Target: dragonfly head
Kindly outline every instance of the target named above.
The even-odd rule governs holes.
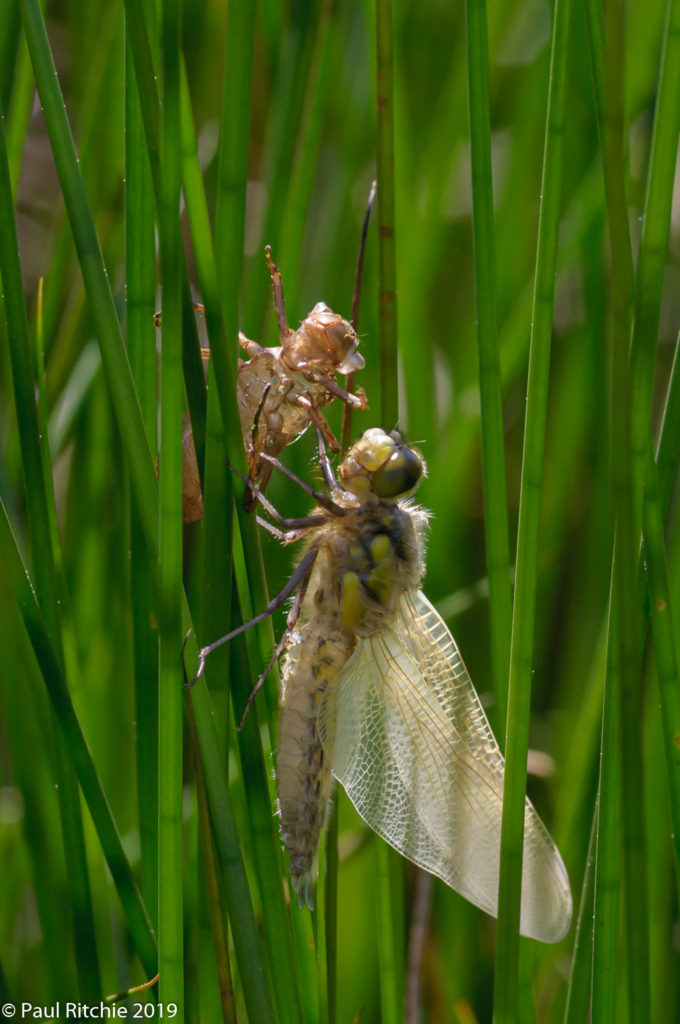
[[[342,487],[363,499],[371,496],[384,501],[393,501],[407,496],[416,488],[425,472],[425,464],[419,453],[404,444],[400,434],[396,431],[388,433],[379,428],[372,428],[367,430],[351,448],[339,468],[338,474]]]

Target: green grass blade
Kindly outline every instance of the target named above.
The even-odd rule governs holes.
[[[226,776],[207,689],[201,681],[190,693],[198,736],[216,844],[220,861],[239,971],[250,1019],[265,1022],[274,1020],[266,973],[260,948],[258,934],[233,815],[233,811],[226,780]]]
[[[21,0],[22,19],[57,169],[92,315],[113,400],[123,444],[127,455],[148,543],[154,549],[156,542],[157,514],[157,495],[152,460],[108,279],[86,195],[67,116],[39,5],[36,0]]]
[[[337,1007],[338,932],[338,815],[337,806],[332,806],[325,834],[325,904],[325,939],[328,1010],[328,1024],[335,1024]]]
[[[150,5],[144,4],[142,0],[125,0],[126,27],[134,62],[139,99],[145,132],[147,153],[157,199],[160,193],[160,142],[159,97],[156,83],[157,79],[158,64],[151,40],[152,36],[147,23],[147,12],[150,12]]]
[[[662,514],[665,518],[677,464],[678,454],[677,438],[680,434],[680,335],[676,342],[674,358],[666,398],[656,454],[658,481]]]
[[[645,386],[645,380],[632,378],[629,364],[632,297],[627,244],[628,224],[624,175],[626,149],[623,70],[624,48],[622,11],[612,2],[604,5],[605,120],[603,142],[611,247],[611,362],[610,371],[612,495],[616,528],[613,586],[620,692],[622,784],[627,795],[623,807],[623,824],[626,927],[630,1011],[634,1019],[646,1019],[650,1009],[648,949],[648,932],[643,805],[643,785],[640,596],[637,585],[637,565],[640,523],[636,510],[631,407],[636,390]]]
[[[554,280],[561,196],[561,180],[570,12],[569,1],[558,0],[554,14],[551,59],[551,77],[548,101],[531,339],[530,348],[517,547],[506,743],[506,756],[499,892],[499,914],[494,995],[494,1019],[497,1024],[515,1022],[518,1018],[519,929],[527,750],[533,656],[538,547],[538,532],[553,314]]]
[[[54,541],[57,535],[53,500],[48,497],[47,479],[51,469],[45,436],[47,424],[38,417],[44,409],[44,393],[36,405],[28,330],[12,198],[4,125],[0,124],[0,264],[8,326],[16,408],[32,545],[34,574],[39,583],[37,594],[51,640],[63,671],[64,664]],[[60,737],[56,739],[56,769],[65,857],[73,869],[68,878],[80,986],[83,998],[94,999],[101,992],[100,974],[80,804],[77,783]]]
[[[384,1024],[396,1024],[403,1019],[404,987],[403,938],[400,925],[403,920],[403,907],[399,906],[395,896],[397,885],[403,875],[402,863],[392,848],[376,835],[373,840],[377,867],[376,878],[377,926],[380,979],[381,1019]]]
[[[678,674],[677,642],[674,634],[668,568],[665,549],[658,482],[650,438],[648,445],[648,460],[643,509],[643,541],[649,589],[650,609],[661,709],[661,714],[671,809],[672,832],[675,854],[676,877],[680,882],[680,749],[677,741],[680,736],[680,678]]]
[[[300,121],[292,174],[280,231],[281,239],[281,262],[283,266],[303,266],[302,254],[303,242],[310,216],[314,179],[318,171],[319,155],[324,133],[324,116],[329,90],[333,83],[334,60],[337,37],[333,31],[336,0],[324,0],[319,12],[318,25],[312,45],[310,67]],[[301,280],[294,279],[286,285],[286,295],[289,308],[296,309],[300,302]]]
[[[390,430],[398,422],[397,327],[397,289],[396,266],[395,210],[393,44],[392,9],[391,0],[376,0],[376,43],[377,135],[377,208],[379,271],[378,296],[381,386],[380,397],[379,423]]]
[[[176,128],[180,121],[180,0],[168,0],[163,4],[161,34],[163,57],[161,143],[162,154],[160,241],[163,306],[163,337],[160,380],[161,414],[160,418],[159,619],[159,700],[158,889],[160,1001],[177,1003],[179,1017],[184,1018],[182,816],[182,684],[178,657],[181,647],[182,536],[181,528],[182,462],[181,429],[182,395],[182,282],[183,254],[180,225],[181,137]]]
[[[93,761],[74,709],[26,568],[19,553],[4,506],[0,503],[0,549],[4,570],[10,580],[54,710],[82,790],[95,826],[122,904],[127,916],[128,922],[139,957],[149,978],[156,974],[156,955],[155,942],[148,918]]]
[[[219,986],[221,1008],[224,1024],[230,1024],[236,1020],[233,985],[230,968],[227,935],[227,923],[222,913],[222,903],[220,897],[219,878],[203,771],[200,756],[191,699],[187,703],[187,712],[196,783],[200,838],[202,849],[202,863],[205,871],[206,891]]]
[[[595,908],[593,930],[593,972],[591,1014],[593,1020],[612,1021],[616,1019],[615,1011],[617,991],[620,905],[622,897],[621,772],[620,683],[619,678],[617,625],[612,583],[612,610],[609,623],[609,642],[603,718],[598,807],[598,826],[595,876]]]
[[[564,1016],[564,1024],[577,1024],[587,1019],[592,989],[593,939],[592,921],[594,892],[595,858],[598,819],[596,807],[594,812],[583,884],[581,893],[574,945],[572,965],[569,978],[569,985]]]
[[[502,735],[505,731],[505,716],[510,659],[510,639],[512,615],[509,557],[508,520],[502,399],[497,323],[496,256],[494,224],[486,11],[486,0],[468,0],[466,7],[468,51],[468,63],[475,274],[481,410],[485,524],[489,590],[491,650],[497,713],[496,730]]]
[[[645,202],[635,284],[635,306],[631,346],[632,378],[634,382],[632,420],[634,459],[634,485],[636,489],[636,523],[640,518],[640,507],[647,470],[647,451],[650,428],[654,375],[663,286],[674,189],[680,120],[680,1],[669,0],[664,36]]]
[[[126,194],[126,313],[128,350],[146,431],[153,450],[157,450],[157,366],[153,319],[155,292],[154,196],[136,81],[128,42],[126,56],[125,162]],[[134,581],[130,586],[133,624],[137,734],[137,777],[141,858],[141,887],[151,920],[157,927],[158,867],[158,672],[157,594],[154,569],[145,540],[141,519],[133,495],[130,510],[130,533],[131,563],[135,566]]]

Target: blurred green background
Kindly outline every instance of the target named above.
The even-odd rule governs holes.
[[[0,6],[0,86],[33,362],[51,454],[58,537],[57,584],[71,697],[153,923],[156,876],[142,833],[156,815],[154,775],[139,748],[155,749],[158,737],[141,722],[134,643],[138,575],[127,458],[98,346],[98,322],[87,296],[15,0]],[[541,501],[528,791],[565,857],[577,914],[597,791],[612,534],[612,490],[608,473],[607,336],[611,282],[603,172],[585,7],[572,6],[545,462]],[[493,696],[482,482],[465,11],[464,4],[395,0],[393,7],[397,314],[399,354],[399,428],[421,448],[430,472],[417,497],[432,513],[425,591],[450,624],[500,741],[503,720]],[[375,12],[371,4],[262,2],[256,6],[243,258],[236,327],[267,345],[278,340],[263,246],[269,243],[283,276],[289,322],[295,326],[320,299],[349,319],[356,257],[369,187],[376,174]],[[55,771],[66,755],[12,588],[3,575],[0,593],[0,863],[0,987],[14,1002],[80,998],[83,981]],[[511,0],[487,10],[497,298],[511,561],[515,551],[553,11],[543,0]],[[115,305],[124,332],[133,308],[142,315],[142,349],[154,374],[160,338],[151,316],[164,300],[159,265],[131,296],[126,253],[126,149],[135,97],[123,5],[81,0],[44,4],[47,30]],[[643,666],[645,827],[650,989],[649,1015],[636,1016],[621,985],[614,1020],[679,1020],[678,909],[654,665],[650,649]],[[435,881],[422,967],[419,1020],[464,1023],[492,1019],[495,922]],[[337,797],[340,835],[337,1021],[380,1020],[380,921],[375,904],[376,846],[341,792]],[[663,2],[628,3],[625,13],[625,179],[633,253],[639,245],[666,13]],[[208,210],[215,217],[218,142],[223,117],[227,5],[216,0],[184,0],[181,44]],[[187,756],[184,777],[183,906],[187,1021],[219,1020],[191,765]],[[87,809],[83,819],[98,978],[83,999],[120,991],[145,980]],[[5,321],[0,324],[0,493],[20,548],[36,574]],[[380,422],[378,243],[375,216],[368,235],[359,330],[366,367],[359,379],[372,408],[354,417],[354,433]],[[657,344],[653,420],[658,425],[668,383],[680,317],[678,199],[672,208]],[[564,1019],[575,926],[558,948],[526,944],[535,1019]],[[246,794],[249,783],[232,728],[224,728],[232,794],[259,926],[267,901],[257,894]],[[195,615],[210,535],[198,524],[184,528],[185,582]],[[402,909],[395,947],[405,963],[416,871],[393,858]],[[292,552],[265,536],[261,542],[270,597],[291,574]],[[285,515],[305,514],[309,501],[284,479],[273,477],[268,496]],[[284,454],[286,463],[308,479],[315,449],[311,433]],[[183,207],[182,228],[193,298],[202,300],[194,259],[195,241]],[[676,502],[666,521],[673,595],[678,594]],[[245,681],[245,693],[268,658],[263,636]],[[303,997],[305,1019],[325,1019],[322,989],[317,1001]],[[302,990],[318,985],[310,957],[299,959]],[[247,1018],[234,959],[237,1020]],[[270,776],[272,732],[262,726],[266,771]],[[334,405],[326,417],[339,435],[341,409]],[[154,667],[155,637],[152,621],[147,661]],[[283,611],[274,614],[274,634],[283,631]],[[150,446],[157,451],[152,400]],[[623,945],[614,971],[626,970]]]

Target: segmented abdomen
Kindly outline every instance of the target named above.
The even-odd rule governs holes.
[[[356,645],[356,638],[337,628],[337,623],[325,617],[319,617],[302,625],[292,633],[283,666],[277,758],[277,776],[282,836],[286,850],[290,856],[290,871],[299,906],[305,903],[312,909],[313,859],[325,821],[331,782],[330,769],[318,736],[316,719],[320,699],[326,688],[344,666]]]

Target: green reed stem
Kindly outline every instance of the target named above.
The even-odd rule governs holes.
[[[376,0],[377,63],[376,72],[377,106],[377,173],[378,225],[379,291],[378,297],[381,381],[379,418],[382,425],[391,430],[398,421],[397,324],[397,297],[395,218],[394,118],[392,13],[391,0]]]
[[[512,610],[509,559],[508,519],[502,396],[497,321],[496,261],[491,146],[486,0],[468,0],[466,4],[474,243],[476,299],[482,436],[482,458],[491,645],[491,655],[495,691],[497,729],[501,735],[505,732]]]
[[[529,363],[519,515],[506,740],[506,756],[499,892],[499,913],[494,994],[494,1019],[497,1024],[513,1024],[517,1020],[518,1000],[519,936],[527,756],[533,658],[539,522],[553,311],[555,270],[560,210],[570,8],[569,0],[557,0],[554,16],[547,115]]]

